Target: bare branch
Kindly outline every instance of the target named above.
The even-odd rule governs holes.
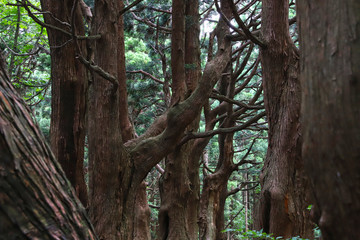
[[[134,74],[136,73],[140,73],[148,77],[161,84],[164,84],[164,82],[155,77],[149,73],[146,72],[142,70],[137,70],[135,71],[126,71],[126,73],[130,73]]]
[[[236,168],[237,168],[242,165],[246,163],[249,163],[249,161],[246,161],[246,159],[250,153],[256,141],[256,137],[252,142],[250,146],[247,150],[247,151],[240,161],[238,161],[240,162],[236,164]]]
[[[253,186],[255,187],[259,185],[258,184],[258,182],[250,181],[252,182],[242,182],[240,186],[234,189],[233,189],[227,193],[227,197],[228,197],[237,193],[240,191],[246,191],[252,189],[254,188],[252,187],[253,188],[246,189],[242,189],[245,187],[250,184],[257,183],[257,185]]]
[[[78,61],[82,62],[90,71],[93,71],[104,78],[105,79],[112,83],[113,83],[116,88],[118,87],[118,83],[116,77],[107,72],[97,65],[94,64],[86,60],[83,56],[80,55],[76,57],[80,60]]]
[[[164,174],[165,170],[158,164],[156,164],[155,168],[157,169],[160,174]]]
[[[153,10],[153,11],[165,13],[170,14],[172,14],[172,12],[167,10],[160,9],[148,6],[147,5],[147,9]]]
[[[263,48],[266,48],[266,45],[263,43],[253,35],[250,31],[245,25],[243,21],[241,19],[237,12],[236,6],[235,5],[232,0],[228,0],[229,3],[233,14],[236,21],[247,37],[256,44]]]
[[[135,1],[126,7],[123,8],[119,13],[120,16],[124,14],[125,12],[129,10],[133,7],[137,5],[139,3],[143,1],[144,0],[137,0]]]
[[[225,101],[229,103],[234,104],[247,109],[264,109],[264,106],[253,105],[249,105],[245,103],[231,99],[223,95],[217,94],[211,94],[210,97],[221,101]]]
[[[25,0],[21,1],[23,2],[17,1],[22,4],[20,5],[23,7],[24,7],[30,17],[38,24],[44,27],[53,29],[61,32],[71,37],[72,37],[72,33],[67,31],[63,29],[50,24],[48,24],[42,21],[34,15],[30,9],[28,4],[26,4]],[[101,35],[84,36],[80,36],[76,35],[76,39],[81,40],[85,40],[87,39],[91,40],[100,39],[101,37]]]
[[[169,34],[171,33],[171,29],[170,28],[166,28],[164,27],[158,26],[149,20],[147,19],[143,19],[139,17],[134,13],[132,12],[133,17],[138,21],[144,23],[149,26],[153,28],[156,28],[165,32],[165,33],[169,33]]]
[[[243,124],[242,125],[228,128],[219,128],[215,130],[209,131],[208,132],[194,133],[190,132],[186,133],[185,137],[182,139],[181,144],[183,144],[192,139],[197,138],[204,138],[211,137],[218,134],[231,133],[239,131],[244,129],[248,127],[266,115],[265,112],[261,112],[261,113],[257,115]]]
[[[160,207],[155,205],[149,204],[148,203],[149,207],[157,209],[160,209]]]
[[[15,51],[9,46],[7,44],[5,40],[0,36],[0,39],[8,50],[14,55],[17,56],[28,56],[35,55],[41,50],[40,47],[39,47],[28,53],[19,53]]]

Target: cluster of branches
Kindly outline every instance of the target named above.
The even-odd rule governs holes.
[[[240,170],[241,166],[249,164],[255,166],[261,164],[254,156],[252,149],[257,140],[263,137],[262,131],[267,130],[262,93],[260,60],[258,54],[258,47],[267,47],[258,38],[260,22],[259,1],[252,1],[241,1],[236,4],[232,1],[228,1],[231,13],[224,13],[217,1],[210,4],[204,3],[201,15],[201,21],[206,27],[218,22],[215,18],[218,14],[231,30],[226,37],[232,44],[231,59],[209,98],[203,105],[203,115],[200,120],[204,131],[194,131],[189,129],[184,133],[179,146],[193,141],[195,145],[204,148],[213,136],[219,135],[218,143],[220,156],[226,154],[224,146],[226,137],[240,131],[244,133],[242,141],[231,141],[231,149],[236,149],[230,155],[237,154],[241,157],[219,158],[216,164],[209,164],[205,157],[202,158],[203,170],[203,176],[206,177],[214,174],[222,168],[226,168],[229,176],[234,172]],[[171,103],[172,82],[169,63],[170,47],[166,42],[171,32],[171,8],[159,8],[152,6],[141,5],[141,1],[134,1],[122,10],[119,14],[125,14],[125,18],[129,19],[135,23],[136,28],[145,29],[152,52],[159,60],[156,65],[161,71],[148,72],[143,69],[128,71],[128,78],[135,78],[140,75],[153,81],[160,86],[162,99],[153,103],[164,110],[151,127],[141,136],[127,143],[126,146],[130,148],[146,138],[155,136],[164,131],[167,112],[166,108],[174,107],[177,103]],[[10,4],[18,8],[22,7],[33,20],[41,26],[59,31],[68,36],[69,40],[61,46],[50,46],[54,48],[60,48],[71,42],[75,43],[78,60],[84,64],[92,73],[100,75],[103,79],[110,82],[117,88],[118,84],[117,78],[105,70],[90,58],[84,56],[79,45],[79,41],[86,41],[90,42],[99,39],[102,35],[91,35],[89,31],[85,36],[75,34],[75,10],[78,4],[82,7],[84,16],[90,27],[92,16],[91,9],[82,1],[74,1],[71,22],[64,22],[58,19],[49,12],[44,12],[28,1],[18,0],[16,4]],[[203,35],[202,50],[208,52],[202,56],[209,62],[214,58],[214,52],[219,49],[214,49],[215,41],[219,41],[222,31],[216,27],[211,33]],[[64,28],[59,27],[45,23],[36,15],[48,14]],[[256,186],[257,182],[239,184],[237,188],[230,190],[226,195],[231,196],[239,191],[249,184]],[[162,174],[164,166],[158,164],[156,169]],[[154,92],[147,97],[152,98],[160,93]],[[244,21],[238,16],[247,16]],[[40,47],[28,55],[39,51]],[[135,121],[136,115],[130,117]],[[236,23],[234,26],[232,17]]]
[[[204,178],[209,177],[219,171],[222,166],[228,168],[230,174],[237,171],[248,170],[253,166],[258,166],[262,162],[254,157],[263,155],[252,149],[257,140],[264,139],[264,133],[267,129],[262,93],[261,70],[258,46],[265,46],[258,39],[260,20],[260,8],[259,1],[253,1],[246,3],[240,2],[238,9],[233,2],[229,1],[238,26],[231,24],[231,19],[227,19],[217,2],[209,4],[204,3],[203,10],[201,14],[201,21],[206,27],[218,22],[216,15],[221,16],[232,30],[227,36],[233,43],[231,58],[231,62],[214,89],[209,99],[205,105],[201,122],[204,131],[188,130],[182,139],[180,145],[194,140],[197,146],[205,146],[213,136],[232,134],[239,132],[243,133],[241,137],[237,137],[233,142],[235,150],[235,157],[225,162],[220,159],[213,159],[219,157],[224,140],[218,140],[216,146],[220,148],[211,157],[210,162],[205,149],[202,159],[202,174]],[[138,22],[139,28],[145,24],[147,28],[146,32],[151,34],[150,45],[155,54],[159,55],[161,69],[156,76],[141,69],[127,73],[131,74],[139,74],[153,80],[163,88],[163,101],[169,106],[171,89],[168,58],[170,47],[164,43],[169,34],[171,27],[171,8],[159,9],[152,7],[140,6],[129,14]],[[152,202],[151,207],[158,209],[159,193],[156,183],[164,172],[165,163],[161,162],[149,175],[148,180],[150,185],[148,193]],[[208,34],[202,32],[202,41],[203,57],[209,61],[213,58],[215,37],[219,29],[215,29]],[[248,182],[241,178],[238,187],[230,189],[227,195],[231,196],[242,190],[250,190],[259,185],[258,181],[252,181]],[[238,16],[242,14],[248,17],[243,22]],[[230,218],[229,225],[234,219]]]

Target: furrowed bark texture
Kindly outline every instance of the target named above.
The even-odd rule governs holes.
[[[76,50],[75,45],[70,36],[54,29],[48,28],[47,30],[51,52],[51,63],[52,97],[51,130],[51,146],[54,153],[64,170],[68,178],[74,187],[79,198],[86,207],[88,203],[87,190],[84,178],[84,171],[83,167],[84,155],[85,129],[86,98],[87,92],[87,76],[85,66],[76,59]],[[53,14],[44,14],[45,22],[65,30],[71,32],[70,27],[66,27],[54,18],[70,24],[72,20],[71,13],[74,2],[73,0],[56,1],[42,0],[41,2],[43,10],[51,12]],[[75,11],[74,33],[78,35],[84,35],[84,25],[80,7],[77,7]],[[84,55],[86,54],[85,41],[79,43]]]
[[[185,26],[186,30],[185,35],[185,61],[186,83],[187,91],[185,97],[188,97],[196,88],[201,77],[200,40],[199,42],[200,34],[200,25],[199,2],[196,0],[187,0],[187,4],[185,10]],[[190,239],[197,239],[199,230],[198,225],[198,218],[200,194],[200,177],[199,173],[200,165],[200,160],[201,154],[204,148],[195,141],[190,141],[187,149],[182,149],[188,154],[187,159],[188,163],[187,168],[187,173],[189,181],[189,187],[190,191],[187,200],[186,219],[188,235],[189,235]],[[199,126],[200,113],[188,127],[188,131],[197,131]]]
[[[123,147],[120,126],[119,114],[120,110],[119,89],[118,85],[107,80],[95,74],[93,84],[91,85],[89,119],[89,171],[90,175],[89,183],[90,193],[89,198],[90,202],[89,215],[100,238],[109,240],[114,239],[131,239],[133,234],[132,229],[133,216],[127,216],[126,208],[127,198],[130,197],[128,193],[130,186],[129,181],[129,159]],[[120,58],[118,53],[120,20],[118,14],[123,5],[123,1],[112,1],[95,1],[95,19],[93,25],[93,32],[101,35],[101,38],[95,42],[94,47],[95,51],[94,60],[102,68],[109,73],[118,78],[118,62]]]
[[[117,61],[118,65],[118,71],[119,93],[119,116],[122,139],[123,143],[125,143],[131,140],[135,137],[135,132],[132,125],[130,121],[128,110],[128,98],[126,84],[126,77],[125,54],[125,43],[123,23],[124,23],[123,17],[120,17],[119,21],[118,36],[119,34],[118,51],[117,49],[119,60]],[[148,205],[147,197],[146,192],[146,183],[142,182],[138,189],[138,192],[136,193],[134,219],[134,231],[133,235],[134,239],[143,240],[151,240],[150,231],[150,209]]]
[[[229,134],[223,137],[222,142],[223,146],[221,155],[218,160],[223,162],[214,174],[206,176],[201,196],[200,225],[200,239],[205,240],[217,240],[226,239],[226,235],[220,231],[225,230],[224,215],[225,202],[227,197],[227,183],[229,178],[234,170],[232,162],[233,156],[233,134]]]
[[[122,138],[124,143],[134,138],[135,134],[133,127],[130,121],[128,110],[128,98],[126,84],[126,75],[125,52],[125,46],[124,27],[124,22],[123,17],[120,17],[118,24],[119,24],[118,31],[118,42],[119,44],[117,52],[118,52],[118,71],[119,93],[119,113],[121,132]]]
[[[5,71],[4,59],[0,59],[0,223],[0,239],[97,239],[85,211],[60,166],[56,160],[40,131],[33,121],[29,111],[24,102],[15,92]]]
[[[171,59],[172,81],[172,92],[171,106],[183,100],[185,93],[186,89],[185,80],[185,12],[186,0],[172,0],[172,21],[171,44]]]
[[[263,73],[264,98],[269,126],[269,143],[266,158],[260,180],[262,185],[260,208],[260,221],[257,227],[269,233],[286,238],[293,236],[311,237],[313,227],[310,223],[307,207],[311,202],[310,186],[303,170],[303,161],[301,157],[301,141],[300,134],[301,126],[299,121],[301,98],[301,90],[298,75],[298,56],[294,45],[289,35],[288,14],[288,0],[270,0],[262,2],[262,37],[268,48],[261,49],[261,57]]]
[[[166,164],[165,171],[160,182],[160,189],[161,205],[159,211],[159,230],[158,239],[190,239],[188,234],[186,220],[186,200],[189,193],[189,181],[187,175],[187,156],[180,145],[170,154],[166,158]],[[185,14],[186,0],[174,0],[172,3],[172,24],[171,47],[172,90],[171,105],[176,105],[185,98],[186,86],[185,79],[186,77],[185,70]],[[181,136],[184,133],[179,132]]]
[[[193,144],[193,140],[177,148],[176,150],[166,157],[166,165],[165,172],[160,183],[161,193],[161,205],[159,213],[159,239],[196,239],[198,234],[197,222],[200,185],[198,177],[199,165],[199,158],[193,158],[190,154]],[[172,73],[173,85],[178,87],[173,88],[172,103],[187,97],[194,91],[201,76],[200,69],[199,30],[199,24],[198,1],[173,1],[173,22],[172,55],[174,57],[172,63]],[[199,119],[197,116],[193,122],[188,125],[187,129],[197,132]]]
[[[316,220],[321,230],[324,239],[342,239],[347,240],[360,238],[359,226],[360,222],[360,144],[360,129],[359,125],[360,115],[360,17],[360,3],[354,0],[338,1],[312,1],[307,0],[297,2],[300,25],[301,66],[302,102],[303,142],[302,150],[306,169],[310,176],[312,181],[317,202],[319,216]]]
[[[185,12],[186,19],[185,20],[185,62],[186,86],[187,88],[186,97],[195,90],[201,77],[200,41],[200,24],[199,1],[193,0],[188,0],[186,5]],[[199,231],[198,223],[200,196],[200,177],[199,173],[200,165],[200,158],[205,147],[198,144],[197,145],[195,140],[188,143],[191,149],[187,149],[188,153],[188,163],[187,172],[190,185],[190,193],[187,199],[187,208],[186,212],[187,228],[190,239],[197,239]],[[191,131],[197,131],[199,127],[199,114],[193,122],[188,128]]]

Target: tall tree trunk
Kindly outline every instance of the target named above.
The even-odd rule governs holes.
[[[302,97],[303,145],[302,150],[306,169],[310,176],[313,184],[318,207],[319,217],[317,221],[323,235],[324,239],[360,239],[360,233],[358,227],[360,223],[360,174],[360,129],[359,125],[360,113],[360,54],[360,31],[359,27],[360,19],[360,3],[354,0],[338,1],[312,1],[306,0],[297,2],[297,7],[300,23],[301,69]]]
[[[196,0],[187,0],[185,11],[186,18],[185,26],[186,30],[185,35],[185,68],[187,92],[185,97],[188,97],[196,88],[201,77],[200,40],[199,42],[200,27],[199,2]],[[188,144],[190,145],[189,149],[183,149],[183,151],[189,151],[188,158],[187,174],[190,185],[190,192],[187,199],[186,218],[187,228],[190,239],[197,239],[199,230],[198,225],[198,219],[200,195],[200,177],[199,173],[200,165],[200,158],[202,155],[203,150],[205,146],[196,145],[196,141],[190,141]],[[199,127],[199,115],[188,128],[190,131],[197,131]]]
[[[166,157],[165,163],[166,167],[160,183],[160,190],[161,204],[159,212],[159,239],[190,239],[188,234],[186,220],[186,202],[190,189],[187,173],[187,156],[186,152],[182,150],[182,146],[178,146],[173,153]],[[172,80],[172,94],[171,105],[176,105],[185,98],[186,87],[185,60],[185,14],[186,0],[172,0],[172,24],[171,47],[172,59],[171,57]]]
[[[200,187],[199,172],[199,163],[200,155],[191,155],[194,140],[189,142],[181,146],[175,151],[167,157],[164,176],[161,182],[161,205],[159,214],[160,232],[159,237],[162,239],[196,239],[198,234],[197,220],[198,218],[198,208]],[[201,76],[200,67],[199,26],[199,6],[197,1],[173,1],[173,12],[172,53],[174,57],[172,61],[173,77],[173,90],[172,103],[188,97],[195,89]],[[186,128],[193,131],[197,131],[199,122],[199,116]]]
[[[219,158],[215,173],[204,177],[204,183],[201,198],[200,223],[200,239],[214,239],[218,240],[225,239],[226,235],[220,231],[225,229],[224,216],[224,212],[227,195],[227,183],[234,169],[233,158],[234,153],[233,144],[233,133],[228,134],[219,134]],[[227,95],[229,98],[233,98],[233,91],[229,90],[235,86],[234,82],[231,82],[231,75],[227,74],[222,77],[220,84],[220,91],[223,95]],[[226,104],[226,111],[230,117],[225,119],[220,125],[223,127],[233,127],[235,123],[231,118],[232,112],[232,104]],[[231,71],[231,65],[229,62],[226,72]]]
[[[25,107],[25,103],[15,92],[5,71],[5,62],[1,57],[0,62],[0,223],[0,239],[97,239],[83,207],[75,195],[74,191],[39,130],[32,120],[29,109]]]
[[[87,93],[87,76],[85,66],[76,59],[76,50],[75,45],[70,36],[52,28],[47,29],[51,54],[52,105],[51,121],[51,146],[55,156],[62,166],[68,178],[74,187],[77,194],[85,207],[88,203],[87,188],[85,183],[83,166],[84,156],[85,130],[86,97]],[[73,0],[55,1],[41,0],[43,11],[48,11],[53,14],[44,14],[45,22],[49,24],[71,32],[69,28],[60,23],[60,21],[70,23],[72,18],[71,13],[74,2]],[[74,33],[78,35],[84,35],[84,25],[80,7],[77,7],[75,12]],[[79,44],[84,54],[86,54],[86,49],[83,41]]]
[[[118,50],[118,70],[119,92],[119,116],[122,140],[125,143],[131,140],[135,137],[135,132],[133,126],[130,121],[128,110],[128,97],[127,93],[126,80],[125,49],[124,26],[123,28],[124,21],[122,16],[119,20],[119,30],[118,37],[119,35]],[[134,216],[134,239],[143,240],[151,240],[150,229],[150,210],[147,199],[146,190],[146,183],[143,181],[141,185],[140,185],[136,194],[136,198],[135,202],[136,204]],[[124,4],[121,2],[120,8],[124,8]]]
[[[300,83],[298,77],[298,54],[289,34],[288,16],[289,0],[270,0],[262,2],[262,24],[261,28],[263,39],[267,47],[261,49],[261,57],[263,73],[264,98],[269,127],[268,136],[269,143],[266,158],[260,179],[262,186],[259,223],[258,227],[269,233],[286,238],[293,236],[311,237],[313,227],[310,223],[307,207],[311,202],[309,184],[303,169],[303,161],[301,157],[301,141],[300,134],[301,126],[299,121],[301,97]]]
[[[127,236],[133,233],[123,229],[128,226],[123,221],[126,198],[128,187],[123,188],[123,184],[129,184],[126,180],[128,172],[123,170],[129,165],[129,160],[122,143],[119,115],[120,111],[119,88],[119,83],[109,81],[100,76],[95,74],[91,88],[89,118],[89,171],[90,175],[89,183],[90,193],[89,197],[90,203],[89,214],[94,225],[96,231],[101,239],[127,239]],[[92,31],[96,34],[100,34],[101,38],[94,43],[94,62],[118,80],[119,67],[117,63],[120,59],[118,50],[119,46],[119,29],[121,29],[121,21],[118,13],[122,8],[123,4],[122,1],[116,1],[106,0],[106,1],[95,1],[95,17]],[[133,217],[131,217],[126,221],[133,221]]]

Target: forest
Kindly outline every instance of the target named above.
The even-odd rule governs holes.
[[[23,239],[174,240],[233,240],[237,239],[346,240],[360,239],[360,68],[360,2],[356,0],[145,0],[0,0],[0,240]]]

